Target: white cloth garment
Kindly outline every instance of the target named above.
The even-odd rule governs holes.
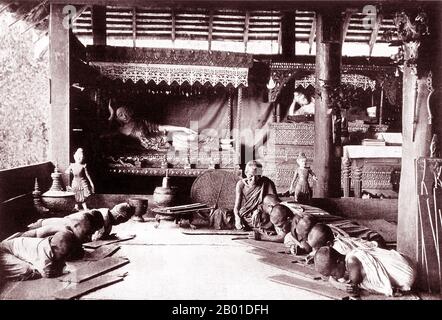
[[[0,243],[0,255],[12,255],[24,262],[29,264],[42,275],[44,275],[46,270],[51,267],[53,260],[53,253],[50,245],[49,238],[42,238],[19,237],[14,239],[4,241]],[[8,259],[9,264],[11,264],[11,273],[19,272],[20,268],[15,268],[11,263],[12,259]],[[8,269],[4,271],[8,274]]]
[[[351,237],[339,235],[340,234],[335,234],[335,239],[332,247],[341,254],[346,255],[354,249],[363,249],[367,250],[368,249],[377,248],[378,246],[377,242],[373,241],[370,241],[358,238]]]
[[[366,275],[360,285],[360,287],[369,291],[381,293],[389,296],[393,296],[393,288],[397,288],[403,291],[410,291],[416,277],[416,272],[412,265],[399,253],[394,250],[387,250],[379,248],[373,248],[367,250],[359,249],[355,249],[349,252],[346,256],[346,264],[352,256],[353,257],[357,258],[361,263]]]

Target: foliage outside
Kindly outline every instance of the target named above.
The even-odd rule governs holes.
[[[15,18],[9,13],[2,13],[0,17],[0,169],[5,169],[47,161],[49,143],[48,138],[49,103],[49,68],[47,51],[36,52],[41,41],[36,42],[40,35],[33,29],[24,32],[29,26],[23,22],[18,22],[9,27]]]

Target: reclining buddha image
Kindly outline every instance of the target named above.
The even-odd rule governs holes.
[[[109,112],[109,116],[108,120],[109,126],[109,131],[101,137],[106,138],[111,138],[112,147],[119,148],[122,153],[132,152],[143,153],[147,151],[162,151],[167,152],[173,146],[173,142],[177,143],[182,141],[190,143],[197,142],[199,137],[197,132],[189,128],[183,126],[167,125],[162,125],[136,115],[134,109],[129,104],[123,103],[116,104],[109,100],[108,108]]]

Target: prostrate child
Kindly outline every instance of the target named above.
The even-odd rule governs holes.
[[[283,243],[285,237],[290,231],[292,223],[293,218],[293,214],[290,209],[280,204],[276,204],[271,208],[269,216],[269,223],[265,224],[261,224],[261,228],[255,228],[250,237],[256,240],[259,240]]]
[[[407,292],[411,290],[416,278],[416,271],[412,264],[402,255],[394,250],[388,250],[379,248],[363,249],[353,249],[346,255],[341,254],[333,248],[327,246],[319,248],[314,257],[315,269],[324,276],[328,276],[331,283],[340,289],[348,290],[354,287],[361,288],[371,292],[380,293],[388,296],[392,296],[396,290]]]
[[[31,229],[40,228],[46,228],[50,229],[55,226],[63,226],[68,227],[72,225],[72,221],[77,221],[92,220],[92,233],[91,239],[94,241],[104,239],[110,235],[113,226],[122,223],[127,222],[135,212],[135,208],[125,202],[115,205],[112,209],[104,208],[78,212],[67,216],[63,218],[54,218],[40,219],[27,227]],[[93,216],[91,220],[91,215]]]
[[[28,226],[29,230],[21,234],[22,237],[32,237],[43,238],[54,234],[61,231],[72,231],[79,241],[83,243],[91,241],[92,236],[96,231],[101,229],[104,225],[104,220],[102,214],[97,210],[90,210],[88,211],[83,211],[61,218],[55,218],[41,219],[34,223]]]
[[[74,234],[70,231],[65,230],[54,234],[54,235],[43,239],[37,238],[20,237],[0,242],[0,268],[3,272],[0,276],[0,280],[3,279],[19,281],[34,279],[42,277],[56,277],[62,274],[65,262],[71,258],[80,256],[82,252],[82,248],[80,243]]]
[[[325,224],[317,223],[311,230],[308,235],[307,242],[311,246],[313,255],[320,247],[327,246],[331,246],[341,254],[345,255],[354,249],[370,249],[379,247],[379,244],[375,241],[370,241],[359,238],[357,238],[346,236],[342,236],[341,234],[333,232],[331,227]]]

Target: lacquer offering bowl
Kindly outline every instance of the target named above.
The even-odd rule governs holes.
[[[68,213],[72,212],[76,203],[75,196],[74,192],[67,191],[63,191],[49,190],[42,195],[42,199],[43,205],[51,211],[56,213],[60,213],[64,212]]]

